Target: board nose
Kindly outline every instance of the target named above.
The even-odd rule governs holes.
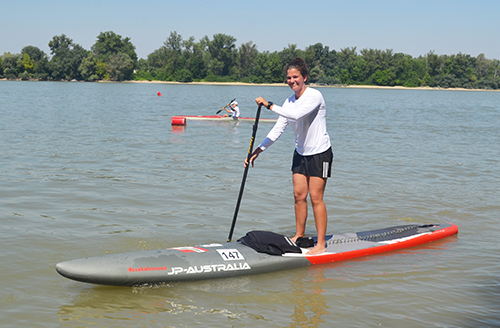
[[[56,264],[55,267],[56,271],[61,275],[65,277],[67,277],[71,275],[71,266],[68,261],[64,262],[61,262]]]
[[[83,277],[88,277],[93,275],[91,270],[86,266],[84,262],[80,260],[72,260],[68,261],[60,262],[55,265],[56,271],[61,275],[67,278],[73,279],[81,282]]]

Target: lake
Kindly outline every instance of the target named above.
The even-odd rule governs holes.
[[[189,121],[185,127],[171,127],[170,120],[173,115],[212,115],[235,97],[244,116],[255,116],[257,107],[253,99],[260,95],[279,104],[293,92],[286,86],[200,85],[139,83],[80,83],[0,81],[0,208],[2,269],[0,275],[0,311],[4,327],[291,327],[500,327],[500,249],[500,92],[334,88],[320,88],[327,105],[327,124],[336,160],[325,192],[330,234],[383,228],[400,224],[452,222],[460,228],[459,234],[441,241],[399,251],[337,263],[246,277],[133,288],[99,286],[72,281],[59,276],[53,267],[60,261],[106,254],[222,242],[226,242],[242,178],[243,166],[252,133],[252,123]],[[291,128],[270,148],[263,153],[249,171],[233,239],[237,239],[251,230],[267,230],[292,236],[295,227],[290,167],[294,144]],[[256,146],[263,140],[273,123],[259,123]],[[307,234],[316,234],[312,216],[307,225]],[[275,118],[273,113],[263,109],[262,117]]]

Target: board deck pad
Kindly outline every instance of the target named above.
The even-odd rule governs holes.
[[[406,225],[371,231],[328,236],[326,239],[327,252],[343,252],[355,250],[355,249],[372,247],[381,244],[394,242],[396,240],[421,234],[431,232],[437,230],[436,226],[432,225],[425,225],[421,226],[415,225]]]
[[[270,272],[346,260],[415,246],[441,239],[458,233],[458,227],[450,222],[441,224],[411,225],[404,225],[369,231],[329,235],[326,239],[326,252],[316,255],[307,255],[308,249],[302,249],[302,253],[286,253],[282,255],[271,255],[259,252],[239,242],[215,243],[203,245],[178,247],[160,250],[115,254],[73,260],[57,263],[56,268],[57,272],[67,278],[78,281],[97,284],[123,286],[135,286],[156,284],[180,281],[189,281],[230,277]]]

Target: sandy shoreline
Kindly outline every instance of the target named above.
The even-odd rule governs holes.
[[[378,89],[401,90],[438,90],[461,91],[481,91],[498,92],[499,90],[473,89],[459,88],[424,87],[415,87],[393,86],[383,86],[361,85],[342,85],[328,86],[313,84],[309,84],[309,86],[317,88],[345,88],[368,89]],[[187,82],[159,81],[149,81],[144,80],[140,81],[124,81],[120,83],[145,83],[170,84],[203,85],[224,85],[257,86],[266,86],[285,87],[289,86],[285,83],[264,83],[260,84],[239,82]],[[113,81],[99,81],[99,83],[109,83]]]
[[[464,91],[470,91],[493,92],[499,92],[500,90],[474,89],[458,88],[425,87],[415,87],[393,86],[384,86],[362,85],[344,85],[326,86],[313,84],[309,84],[309,86],[317,88],[339,88],[374,89],[403,90],[429,90]],[[138,83],[161,84],[173,84],[196,85],[210,85],[255,86],[287,87],[288,87],[286,83],[262,83],[262,84],[238,82],[185,82],[165,81],[131,80],[129,81],[124,81],[120,82],[112,81],[97,81],[97,83]],[[7,81],[7,79],[3,77],[0,81]],[[63,81],[66,82],[76,82],[74,81]],[[75,81],[78,82],[86,82],[84,81]],[[19,82],[19,79],[14,80]]]

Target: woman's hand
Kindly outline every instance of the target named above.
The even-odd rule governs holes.
[[[258,105],[259,105],[263,104],[262,105],[267,108],[268,104],[269,105],[268,101],[266,101],[263,97],[259,97],[255,99],[255,100]]]
[[[262,151],[262,149],[258,147],[252,152],[252,153],[250,157],[250,162],[252,165],[253,168],[254,166],[254,162]],[[249,165],[248,158],[246,158],[244,163],[244,167],[247,167]]]

